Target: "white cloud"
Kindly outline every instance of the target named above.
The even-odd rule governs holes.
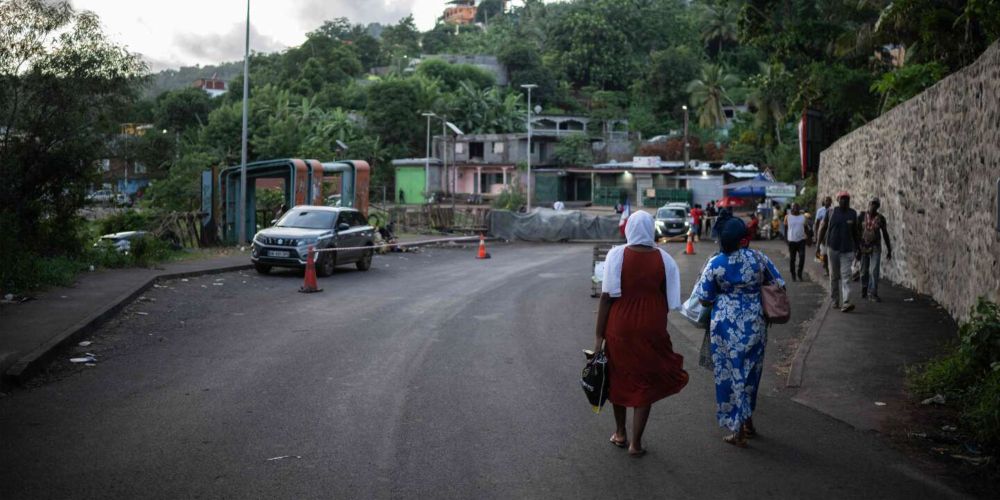
[[[246,0],[173,0],[169,1],[71,0],[75,8],[95,12],[100,18],[110,38],[143,55],[154,70],[185,65],[214,64],[241,58],[243,51],[243,26],[246,14]],[[345,16],[354,23],[366,24],[372,22],[394,24],[412,12],[418,29],[425,30],[431,29],[445,7],[445,0],[251,0],[251,50],[259,52],[278,50],[303,43],[306,33],[319,27],[323,21]]]
[[[176,50],[195,59],[219,62],[226,62],[243,58],[245,47],[245,24],[239,22],[231,25],[228,31],[220,33],[187,33],[179,34],[174,37],[173,45]],[[252,50],[258,52],[272,52],[281,50],[288,47],[278,41],[259,32],[256,25],[250,24],[250,37],[252,41]]]

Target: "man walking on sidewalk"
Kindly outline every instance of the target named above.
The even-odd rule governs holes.
[[[788,246],[790,259],[792,280],[802,281],[802,273],[805,261],[806,227],[805,216],[800,213],[800,207],[798,203],[793,203],[783,222],[786,229],[785,235]],[[798,264],[795,263],[798,256]]]
[[[859,224],[857,212],[850,208],[850,194],[846,191],[842,191],[836,196],[839,204],[836,208],[827,211],[820,229],[820,241],[826,241],[830,279],[831,297],[835,306],[845,313],[853,310],[854,306],[849,300],[852,262],[860,248],[859,241]]]
[[[878,212],[880,205],[880,198],[874,198],[869,204],[868,210],[861,218],[862,233],[860,242],[861,264],[861,281],[862,287],[861,296],[876,302],[881,302],[878,292],[878,282],[880,274],[881,243],[884,237],[886,249],[886,260],[892,260],[892,250],[885,217]]]
[[[820,228],[831,208],[832,202],[832,198],[827,196],[823,199],[822,204],[816,213],[814,234],[820,235]],[[824,276],[829,276],[829,270],[828,259],[825,242],[822,238],[818,238],[817,245],[816,257],[821,263],[823,268]]]

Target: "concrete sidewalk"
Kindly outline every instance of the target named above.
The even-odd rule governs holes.
[[[251,268],[248,253],[238,253],[234,255],[160,264],[151,268],[110,269],[80,274],[73,285],[63,288],[52,288],[36,294],[34,300],[18,304],[5,304],[0,307],[0,376],[4,382],[22,383],[51,350],[94,328],[148,288],[158,279],[176,278]]]
[[[942,352],[944,346],[957,337],[957,326],[948,313],[931,299],[882,280],[879,285],[880,304],[861,299],[859,282],[852,282],[851,301],[857,306],[853,312],[843,313],[825,304],[819,311],[797,352],[789,378],[789,386],[799,386],[793,400],[827,414],[860,430],[883,430],[888,423],[899,420],[907,397],[905,390],[905,368],[927,361]],[[815,247],[808,247],[805,269],[810,279],[822,285],[829,298],[829,279],[824,277],[822,266],[814,260]],[[752,245],[786,257],[778,264],[784,273],[789,268],[787,244],[779,241],[755,241]]]

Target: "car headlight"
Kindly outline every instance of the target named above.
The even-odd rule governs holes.
[[[666,225],[665,224],[664,221],[658,220],[655,221],[656,226],[662,227]]]

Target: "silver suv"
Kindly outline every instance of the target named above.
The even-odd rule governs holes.
[[[679,204],[675,205],[669,204],[658,209],[655,218],[655,229],[657,238],[678,235],[686,233],[688,229],[687,212],[684,206]]]
[[[284,213],[274,226],[260,231],[253,238],[251,260],[259,273],[266,274],[273,267],[286,267],[305,268],[309,245],[315,249],[336,248],[350,248],[372,246],[374,230],[359,211],[351,208],[299,205]],[[353,263],[363,272],[371,268],[373,248],[359,250],[351,250],[316,253],[316,271],[318,276],[324,277],[332,274],[336,266]]]

